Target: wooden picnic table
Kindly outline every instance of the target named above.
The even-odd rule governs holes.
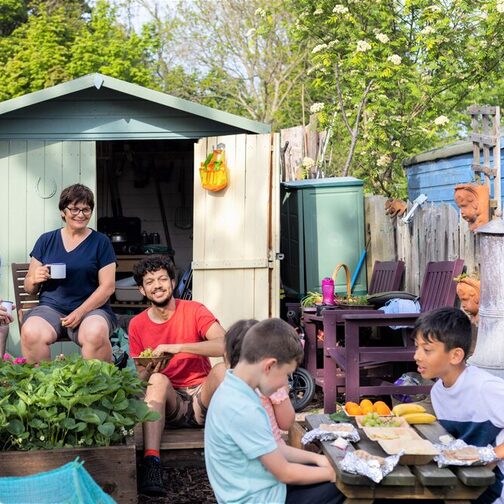
[[[443,500],[447,504],[469,504],[471,500],[476,499],[495,481],[495,475],[492,470],[484,466],[474,467],[453,467],[439,468],[435,462],[424,465],[407,466],[399,465],[378,484],[366,477],[342,471],[337,464],[344,456],[346,452],[332,446],[330,441],[321,442],[324,454],[328,457],[336,471],[337,478],[336,483],[337,488],[347,497],[346,504],[371,504],[376,499],[393,499],[397,500],[414,499],[422,500],[433,499]],[[412,425],[422,437],[435,443],[439,443],[439,436],[447,433],[440,423],[436,422],[432,424]],[[377,442],[369,440],[363,430],[358,428],[361,441],[348,446],[347,450],[362,449],[374,455],[387,456]],[[322,423],[331,423],[329,416],[322,414],[306,415],[305,421],[310,429],[316,428]]]

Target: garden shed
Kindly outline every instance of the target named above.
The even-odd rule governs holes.
[[[239,318],[262,318],[278,315],[279,293],[279,203],[279,179],[278,136],[270,133],[270,126],[100,74],[93,74],[0,103],[0,211],[2,218],[0,297],[14,299],[9,265],[13,262],[26,262],[38,235],[61,225],[57,202],[62,188],[78,181],[90,187],[96,195],[96,207],[90,225],[108,234],[127,231],[128,239],[117,250],[119,269],[125,275],[135,261],[145,254],[145,243],[152,245],[150,250],[172,254],[180,271],[193,267],[193,298],[206,304],[226,327]],[[199,165],[220,143],[224,147],[231,180],[227,188],[214,194],[201,188],[199,178]],[[8,347],[11,352],[19,354],[19,337],[16,324],[12,324]]]
[[[408,185],[408,198],[412,201],[422,194],[426,194],[430,203],[448,203],[456,206],[454,200],[454,185],[468,183],[475,179],[471,165],[473,161],[473,142],[468,140],[463,140],[443,147],[427,151],[405,160],[403,164],[406,170]],[[501,148],[501,166],[504,160],[503,150]],[[504,137],[501,136],[501,145],[503,145]],[[504,174],[501,179],[501,185]]]

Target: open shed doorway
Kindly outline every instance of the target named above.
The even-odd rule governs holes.
[[[153,253],[171,254],[179,271],[183,271],[190,267],[193,253],[193,186],[194,140],[146,140],[122,141],[96,141],[97,185],[96,194],[97,204],[98,230],[110,236],[119,262]]]

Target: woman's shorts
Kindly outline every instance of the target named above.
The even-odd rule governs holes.
[[[65,318],[65,314],[59,312],[53,308],[48,306],[43,305],[36,307],[25,314],[23,322],[24,324],[28,318],[35,316],[42,318],[51,325],[55,331],[57,336],[57,340],[67,337],[78,345],[78,335],[80,324],[74,329],[63,327],[61,323],[61,318]],[[109,330],[109,335],[113,332],[117,326],[116,318],[108,312],[102,309],[96,309],[89,312],[83,317],[82,321],[91,316],[97,315],[103,317],[107,323]]]

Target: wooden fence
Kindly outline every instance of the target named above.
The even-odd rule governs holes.
[[[375,260],[403,260],[406,266],[405,275],[405,290],[414,293],[419,293],[421,283],[426,265],[429,261],[442,261],[463,258],[468,274],[479,273],[479,238],[470,231],[466,222],[460,219],[458,210],[453,206],[446,204],[436,205],[427,203],[416,210],[411,220],[408,224],[403,223],[401,218],[391,218],[385,214],[384,205],[386,198],[382,196],[367,196],[365,200],[366,226],[367,237],[369,241],[367,257],[368,279]]]

